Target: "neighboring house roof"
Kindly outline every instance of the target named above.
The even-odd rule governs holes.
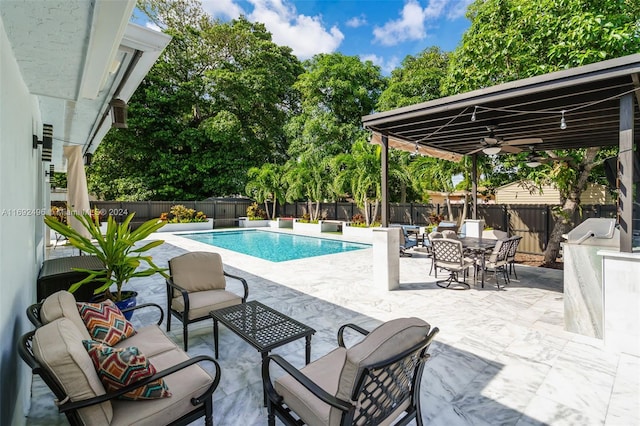
[[[34,99],[33,114],[40,119],[34,119],[34,133],[42,140],[42,123],[52,124],[54,137],[53,160],[56,170],[63,171],[66,167],[62,152],[62,145],[83,145],[83,153],[94,151],[111,126],[109,103],[114,99],[128,100],[171,39],[170,36],[129,22],[136,0],[122,1],[100,0],[91,1],[77,0],[49,0],[45,2],[0,2],[0,10],[5,30],[23,78]]]
[[[525,183],[520,181],[511,183],[497,188],[495,192],[495,199],[497,204],[546,204],[553,205],[560,204],[560,194],[558,189],[554,186],[550,185],[546,185],[541,188],[541,192],[535,188],[533,192],[528,188],[534,188],[533,182]],[[606,186],[590,183],[580,197],[582,205],[595,204],[613,204],[613,199],[609,191]]]

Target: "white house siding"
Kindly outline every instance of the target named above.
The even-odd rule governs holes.
[[[5,32],[4,26],[0,18],[0,343],[0,382],[2,386],[0,393],[0,425],[20,425],[25,423],[25,416],[29,403],[31,376],[30,371],[17,354],[15,343],[19,337],[31,328],[25,313],[25,307],[35,301],[35,284],[39,267],[44,257],[42,216],[36,214],[44,207],[43,174],[44,166],[39,157],[40,149],[34,150],[31,145],[33,129],[32,120],[33,102],[24,82]]]
[[[496,190],[496,204],[503,204],[507,205],[520,204],[536,204],[555,205],[560,204],[560,195],[558,190],[552,186],[544,186],[541,193],[536,189],[532,194],[528,188],[522,186],[518,181],[501,187]],[[612,198],[608,191],[604,186],[600,185],[589,184],[581,196],[581,203],[586,205],[589,204],[613,204]]]

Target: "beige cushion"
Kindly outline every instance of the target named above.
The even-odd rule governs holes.
[[[221,257],[218,253],[202,252],[190,252],[174,258],[169,261],[170,271],[173,282],[189,292],[193,292],[217,289],[225,289],[226,283],[223,271],[223,266]],[[178,296],[175,292],[173,296]]]
[[[458,238],[458,236],[456,232],[451,230],[443,230],[441,233],[443,238],[457,240]]]
[[[401,318],[385,322],[370,333],[359,343],[348,349],[346,359],[341,376],[337,397],[349,401],[355,385],[355,381],[361,368],[387,359],[414,346],[425,339],[430,329],[430,325],[419,318]]]
[[[286,374],[275,381],[274,386],[277,393],[283,396],[285,402],[304,422],[310,426],[329,425],[330,421],[330,406],[320,400],[290,376]],[[300,371],[332,396],[337,393],[341,370],[346,358],[346,349],[340,347],[301,369]],[[337,414],[338,423],[332,421],[331,425],[339,423],[340,413]]]
[[[482,238],[493,239],[505,239],[508,237],[508,233],[504,231],[496,230],[484,230],[482,234]]]
[[[69,291],[61,290],[51,295],[45,299],[42,305],[40,313],[42,321],[46,324],[63,317],[69,319],[77,328],[82,335],[82,340],[92,340],[78,311],[75,298]]]
[[[177,348],[176,344],[166,336],[162,330],[155,324],[137,330],[136,334],[114,345],[115,348],[124,348],[132,346],[137,347],[145,356],[150,357],[168,351],[173,350]]]
[[[154,425],[167,424],[176,420],[195,408],[191,403],[191,398],[199,396],[213,383],[213,378],[201,367],[213,367],[212,363],[204,362],[186,368],[164,378],[167,385],[173,396],[169,398],[145,401],[135,401],[113,400],[113,419],[111,425]],[[158,372],[189,359],[187,355],[181,350],[177,348],[149,358],[150,362],[154,365]]]
[[[33,350],[35,358],[52,374],[72,401],[83,400],[106,393],[96,373],[92,362],[82,343],[83,337],[76,326],[67,318],[59,318],[37,329],[33,341]],[[80,416],[85,424],[110,424],[113,415],[111,402],[105,402],[98,405],[78,410]]]
[[[201,291],[189,294],[189,299],[190,309],[188,315],[189,320],[206,317],[210,311],[236,305],[242,303],[242,297],[225,290],[210,290],[208,291]],[[183,297],[177,297],[172,300],[172,309],[180,312],[184,312],[184,301]]]

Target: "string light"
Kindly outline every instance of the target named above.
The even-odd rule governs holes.
[[[474,110],[471,117],[471,121],[474,122],[476,121],[476,111],[478,107],[476,106],[475,105]]]
[[[561,120],[560,127],[562,130],[566,129],[567,125],[566,124],[564,113],[565,115],[565,110],[562,110],[561,112],[562,116]]]

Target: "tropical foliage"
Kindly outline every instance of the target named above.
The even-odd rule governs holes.
[[[130,102],[129,129],[112,130],[98,149],[89,176],[91,190],[106,199],[195,199],[244,193],[254,198],[273,219],[281,202],[306,200],[309,219],[318,220],[320,201],[352,199],[362,206],[377,206],[380,198],[375,166],[368,161],[378,155],[366,142],[368,135],[361,125],[362,116],[510,81],[629,54],[640,52],[640,3],[635,0],[478,0],[468,7],[470,26],[457,49],[450,53],[431,46],[416,55],[408,55],[388,78],[371,62],[338,53],[320,54],[300,63],[289,48],[276,45],[264,25],[241,18],[227,22],[212,20],[203,10],[199,0],[145,0],[138,7],[153,22],[174,38]],[[576,195],[586,182],[602,178],[601,160],[612,152],[595,149],[547,153],[548,157],[562,157],[564,162],[547,163],[534,170],[524,166],[525,154],[479,158],[481,185],[491,189],[515,179],[528,178],[539,186],[550,181],[559,187],[565,204],[559,213],[557,236],[569,225],[566,219],[579,203]],[[428,201],[428,191],[470,190],[469,161],[456,164],[393,151],[389,155],[389,201]],[[549,246],[548,259],[554,258],[559,247],[555,237]],[[456,186],[453,176],[463,177]]]
[[[112,216],[108,216],[106,232],[102,233],[97,223],[93,221],[90,215],[86,213],[82,215],[75,215],[79,222],[90,234],[90,238],[84,237],[81,232],[61,222],[54,216],[47,215],[44,219],[45,224],[58,233],[68,238],[69,243],[83,252],[98,258],[105,266],[104,270],[77,270],[87,273],[86,278],[74,284],[69,288],[70,293],[76,291],[81,285],[92,282],[103,282],[101,286],[94,291],[95,294],[105,293],[106,297],[115,301],[120,301],[123,297],[122,287],[131,279],[138,277],[147,277],[159,273],[165,276],[166,269],[158,267],[153,261],[151,256],[142,254],[154,248],[159,246],[165,242],[161,240],[152,241],[145,244],[139,244],[163,226],[164,222],[154,219],[147,221],[134,230],[130,228],[130,223],[134,216],[133,212],[119,225]]]

